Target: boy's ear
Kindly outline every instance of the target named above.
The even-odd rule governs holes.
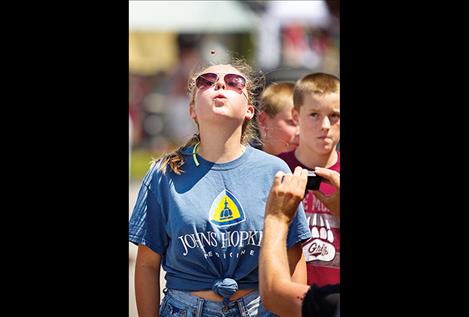
[[[298,111],[294,108],[292,108],[292,119],[298,126],[299,122],[299,111]]]
[[[259,126],[261,127],[265,127],[265,123],[266,121],[267,115],[265,111],[260,111],[257,116],[257,121]]]

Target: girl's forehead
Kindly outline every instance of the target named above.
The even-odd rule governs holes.
[[[230,65],[214,65],[207,68],[202,72],[205,73],[210,72],[217,73],[230,73],[241,74],[237,69]]]

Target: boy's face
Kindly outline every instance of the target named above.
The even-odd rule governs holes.
[[[264,117],[260,126],[263,131],[262,135],[263,147],[265,151],[273,155],[277,155],[283,152],[294,150],[298,145],[299,139],[297,123],[292,119],[292,114],[293,104],[286,107],[272,118],[264,112]]]
[[[311,94],[304,96],[303,104],[298,111],[294,110],[294,118],[299,122],[300,130],[300,147],[306,148],[310,151],[320,154],[327,154],[334,150],[340,139],[340,97],[339,93],[332,93],[321,96]]]

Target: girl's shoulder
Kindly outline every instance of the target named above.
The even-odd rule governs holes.
[[[254,148],[251,147],[252,155],[250,156],[251,160],[252,161],[261,166],[267,166],[270,168],[278,170],[288,171],[290,170],[288,166],[285,161],[278,157],[270,154],[258,149]]]
[[[143,184],[150,186],[151,183],[155,181],[160,182],[165,176],[168,172],[171,172],[169,166],[162,167],[162,158],[158,158],[160,159],[155,159],[150,162],[150,166],[146,174],[143,179]]]
[[[187,161],[190,156],[191,158],[193,154],[192,152],[193,146],[189,146],[181,148],[174,152],[163,154],[161,157],[154,159],[150,162],[150,166],[146,175],[144,181],[150,181],[154,179],[160,180],[166,178],[171,178],[175,173],[171,168],[169,162],[172,159],[177,156],[180,158],[176,161],[182,160],[183,162]]]

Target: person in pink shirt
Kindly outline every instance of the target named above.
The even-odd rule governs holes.
[[[307,317],[340,317],[340,285],[336,284],[319,287],[315,284],[310,286],[302,283],[294,282],[289,273],[288,257],[285,249],[288,227],[297,212],[297,208],[303,199],[307,183],[308,171],[299,166],[294,169],[294,174],[286,174],[281,171],[277,172],[266,204],[264,220],[264,232],[259,263],[259,273],[260,291],[265,307],[278,316]],[[325,179],[340,189],[340,180],[337,173],[327,169],[322,169],[327,173],[322,173]],[[337,195],[330,199],[341,199]]]
[[[340,284],[340,152],[336,149],[340,139],[340,80],[335,76],[323,73],[308,74],[296,82],[293,97],[294,102],[293,119],[298,122],[300,128],[299,145],[296,149],[279,155],[289,166],[292,171],[298,166],[315,172],[320,176],[328,176],[324,179],[335,179],[334,183],[323,179],[318,190],[309,190],[303,200],[304,209],[310,227],[312,238],[303,245],[303,251],[307,264],[308,284],[320,287]]]

